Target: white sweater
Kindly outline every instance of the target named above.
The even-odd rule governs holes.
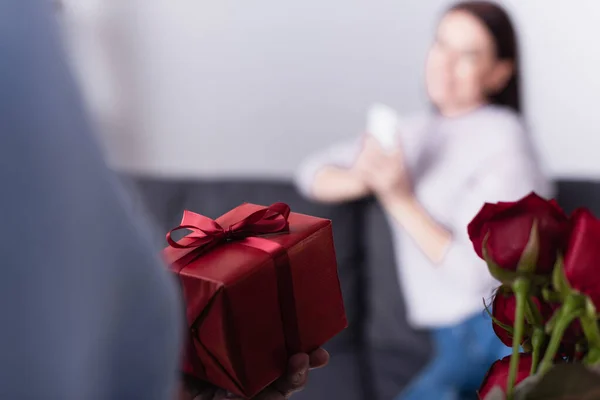
[[[491,277],[484,262],[476,255],[469,240],[466,227],[485,202],[514,201],[533,191],[543,196],[551,195],[551,186],[539,167],[528,136],[519,117],[513,111],[496,106],[485,106],[467,115],[452,119],[430,114],[413,118],[399,134],[413,183],[416,197],[433,218],[453,232],[453,240],[441,265],[434,265],[420,250],[409,235],[390,217],[400,282],[407,306],[409,322],[416,327],[432,328],[455,325],[483,310],[483,299],[489,299],[498,282]],[[361,149],[359,140],[334,146],[308,158],[298,170],[297,185],[306,196],[311,197],[311,190],[315,175],[320,168],[327,165],[350,167]]]

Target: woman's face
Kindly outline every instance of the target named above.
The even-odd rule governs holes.
[[[495,44],[490,33],[486,28],[475,16],[463,11],[451,11],[443,17],[438,27],[435,40],[429,52],[426,65],[426,81],[427,91],[431,101],[438,107],[442,114],[455,115],[468,111],[485,103],[489,95],[501,91],[512,75],[512,62],[498,60],[496,56]]]

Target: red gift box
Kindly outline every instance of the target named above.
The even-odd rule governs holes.
[[[166,235],[170,245],[163,251],[172,271],[178,275],[186,305],[186,316],[189,335],[184,358],[184,371],[224,389],[247,398],[253,397],[285,372],[290,355],[300,352],[309,352],[321,346],[347,326],[338,276],[330,221],[310,216],[290,212],[289,207],[281,202],[266,207],[250,204],[243,204],[214,221],[206,217],[185,210],[181,225]],[[176,242],[171,237],[171,232],[187,228],[191,233]]]

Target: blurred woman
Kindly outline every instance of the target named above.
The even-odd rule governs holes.
[[[497,284],[473,250],[465,227],[485,202],[516,200],[532,191],[545,195],[550,194],[550,184],[540,169],[522,120],[519,87],[520,70],[515,31],[508,15],[496,4],[483,1],[468,1],[455,4],[441,18],[426,63],[426,89],[433,107],[422,114],[408,119],[397,134],[400,145],[392,151],[386,151],[374,137],[368,134],[353,143],[341,144],[309,157],[298,171],[298,187],[308,196],[320,202],[341,202],[374,195],[386,211],[392,225],[400,283],[407,306],[409,322],[416,328],[426,328],[432,332],[436,354],[430,364],[399,398],[425,400],[455,399],[468,392],[472,398],[490,363],[508,351],[495,336],[489,318],[484,317],[482,299],[489,298]]]

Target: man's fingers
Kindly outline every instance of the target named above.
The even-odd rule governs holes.
[[[292,394],[292,393],[301,389],[305,386],[308,378],[308,373],[310,365],[310,357],[306,354],[296,354],[290,358],[286,374],[272,385],[272,388],[278,392],[284,397],[281,398],[286,398]],[[269,393],[265,393],[265,400],[277,399],[277,397],[273,397],[273,395]]]
[[[275,382],[268,388],[256,397],[254,400],[283,400],[287,399],[295,392],[303,389],[306,384],[308,379],[309,369],[314,368],[319,368],[325,366],[328,362],[330,356],[326,350],[320,348],[308,354],[296,354],[290,358],[286,374]]]
[[[320,368],[325,366],[328,364],[330,356],[326,350],[320,348],[309,354],[309,362],[310,368]]]
[[[303,387],[306,383],[308,377],[308,373],[310,365],[310,357],[306,354],[296,354],[290,358],[288,365],[288,369],[284,379],[282,379],[277,387],[280,392],[293,392]]]

